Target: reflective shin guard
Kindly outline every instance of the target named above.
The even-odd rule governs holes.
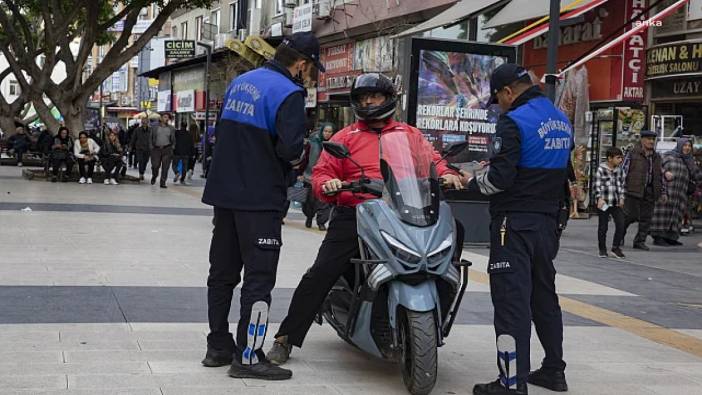
[[[268,318],[268,313],[269,307],[267,303],[263,301],[259,301],[252,306],[251,311],[250,322],[247,329],[247,344],[242,356],[242,365],[251,365],[259,363],[259,360],[256,351],[260,350],[263,346],[267,330]]]
[[[517,364],[516,341],[511,335],[503,334],[497,337],[497,361],[500,374],[500,380],[503,386],[507,389],[514,389],[517,385]]]

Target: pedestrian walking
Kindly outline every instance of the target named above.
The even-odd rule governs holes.
[[[308,188],[308,195],[302,207],[303,212],[306,217],[305,227],[311,228],[314,217],[316,216],[316,220],[319,230],[326,231],[326,224],[329,219],[331,208],[329,203],[319,200],[314,193],[312,188],[310,188],[313,169],[317,163],[321,154],[323,147],[322,143],[329,140],[333,135],[335,131],[334,125],[330,123],[323,123],[319,131],[314,133],[309,137],[307,159],[307,165],[303,174],[303,181]]]
[[[124,146],[127,151],[127,159],[128,159],[127,163],[128,167],[137,168],[136,151],[133,145],[135,131],[139,126],[138,122],[134,122],[128,127],[127,132],[127,138],[126,142]]]
[[[596,172],[594,187],[597,204],[598,214],[598,241],[599,257],[604,258],[608,257],[606,242],[609,218],[612,217],[615,225],[615,230],[611,252],[617,258],[626,258],[621,249],[623,244],[624,232],[624,215],[623,211],[624,201],[624,179],[621,166],[623,159],[623,153],[620,148],[610,147],[606,152],[606,161],[600,164]]]
[[[151,185],[155,185],[160,173],[160,188],[167,188],[167,181],[175,144],[175,128],[169,124],[170,120],[170,115],[166,113],[161,115],[160,123],[151,128],[151,162],[152,170]]]
[[[175,144],[173,160],[174,183],[180,182],[181,184],[185,184],[186,176],[189,167],[189,163],[194,147],[192,143],[192,137],[190,133],[187,129],[187,122],[183,121],[180,128],[175,131]]]
[[[692,155],[692,145],[689,139],[679,138],[675,149],[664,154],[662,159],[663,177],[667,199],[663,201],[658,201],[655,206],[651,223],[650,233],[654,241],[654,245],[661,246],[679,246],[683,244],[679,240],[683,221],[683,217],[687,209],[689,194],[696,189],[696,182],[700,180],[701,175]]]
[[[638,231],[633,241],[633,248],[648,251],[649,247],[645,243],[650,227],[656,201],[667,199],[664,193],[661,170],[662,166],[661,157],[655,150],[656,133],[651,131],[640,131],[641,140],[626,154],[622,165],[625,178],[625,203],[624,207],[625,219],[625,234],[631,224],[638,222]]]
[[[74,142],[74,156],[78,163],[80,178],[78,182],[81,184],[92,184],[93,182],[92,178],[100,149],[100,147],[93,139],[89,137],[87,132],[83,131],[79,133],[79,139]]]
[[[472,392],[477,395],[527,394],[527,382],[556,391],[566,391],[565,364],[563,357],[563,332],[562,315],[555,286],[556,271],[553,263],[558,251],[559,217],[559,212],[564,205],[570,153],[573,143],[573,130],[568,118],[532,83],[527,70],[515,64],[503,64],[494,71],[490,82],[491,102],[497,102],[504,113],[498,119],[492,154],[486,171],[469,182],[468,189],[489,196],[491,217],[490,236],[490,254],[488,266],[497,347],[499,379],[493,382],[475,385]],[[530,340],[532,319],[545,353],[541,368],[530,373]]]
[[[131,144],[136,156],[136,161],[138,165],[139,179],[143,182],[146,169],[151,153],[151,129],[148,118],[145,117],[141,119],[141,125],[136,128],[132,137]]]
[[[214,228],[210,250],[210,269],[208,279],[208,312],[210,331],[207,338],[207,353],[202,365],[214,367],[232,363],[228,373],[231,377],[273,380],[289,379],[293,372],[270,364],[262,350],[268,327],[268,315],[281,246],[281,218],[286,195],[286,177],[294,161],[301,157],[305,132],[304,83],[312,80],[316,68],[324,72],[319,60],[319,42],[311,32],[295,34],[285,39],[277,49],[273,59],[261,67],[241,75],[232,81],[224,98],[224,103],[216,129],[217,139],[202,201],[214,207]],[[241,280],[242,268],[244,272],[241,293],[239,321],[235,340],[230,332],[228,319],[234,290]]]
[[[200,142],[200,131],[198,126],[196,122],[192,122],[188,129],[191,136],[192,141],[191,143],[193,148],[191,154],[189,158],[189,163],[187,175],[187,179],[190,181],[192,180],[195,166],[198,158],[198,151],[197,147]]]

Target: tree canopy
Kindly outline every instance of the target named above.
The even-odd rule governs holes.
[[[178,9],[186,8],[209,7],[213,0],[3,0],[0,4],[0,51],[10,65],[4,70],[0,70],[0,81],[13,73],[21,89],[19,97],[11,104],[0,96],[0,128],[10,119],[14,122],[16,115],[31,101],[44,124],[55,130],[58,125],[51,114],[51,106],[46,100],[59,109],[67,124],[74,132],[82,129],[85,107],[89,98],[104,80],[135,56],[161,29],[170,16]],[[142,9],[154,5],[159,6],[159,12],[147,29],[137,37],[132,34]],[[85,67],[95,45],[110,44],[110,48],[100,63],[89,74],[85,74]],[[59,63],[65,64],[66,78],[62,81],[54,82],[50,76]]]

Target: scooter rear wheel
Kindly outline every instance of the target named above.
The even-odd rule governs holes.
[[[422,395],[429,394],[436,383],[437,371],[437,331],[435,318],[433,312],[417,312],[405,309],[401,321],[399,337],[402,347],[402,359],[400,363],[404,384],[410,393],[414,395]]]

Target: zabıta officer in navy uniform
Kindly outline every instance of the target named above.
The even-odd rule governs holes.
[[[255,378],[271,380],[290,379],[292,372],[269,363],[261,349],[267,332],[269,307],[275,282],[281,244],[281,226],[291,164],[301,158],[306,130],[304,82],[312,79],[317,70],[324,71],[319,59],[319,41],[310,33],[297,33],[284,40],[277,49],[273,60],[234,79],[228,88],[216,128],[217,142],[202,201],[214,207],[214,228],[210,251],[210,268],[208,280],[208,313],[210,332],[207,338],[207,354],[202,364],[209,367],[223,366],[231,363],[230,376],[237,378]],[[243,277],[239,321],[235,340],[230,332],[228,319],[234,290]]]
[[[475,395],[500,394],[527,394],[527,382],[557,391],[567,391],[567,386],[564,373],[562,316],[555,288],[555,270],[553,262],[558,250],[558,214],[565,197],[565,186],[572,141],[572,127],[567,118],[532,82],[527,71],[516,64],[503,64],[496,69],[491,78],[492,102],[497,102],[503,112],[498,121],[493,147],[494,151],[485,172],[470,180],[467,188],[489,196],[491,220],[490,230],[491,240],[488,269],[494,313],[494,323],[497,341],[499,379],[494,382],[476,385],[473,390]],[[532,319],[546,354],[540,369],[530,374],[530,340]]]

